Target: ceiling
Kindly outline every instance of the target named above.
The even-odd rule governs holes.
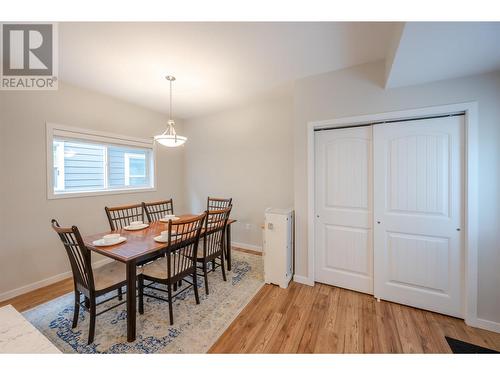
[[[386,88],[405,86],[483,73],[500,69],[500,22],[414,22],[404,24],[390,70],[387,75]]]
[[[168,112],[168,84],[164,77],[170,74],[177,77],[174,87],[174,116],[180,118],[194,117],[225,108],[302,77],[340,69],[385,58],[395,24],[385,23],[354,23],[325,22],[321,23],[59,23],[59,76],[61,80],[80,86],[108,94],[159,111]]]
[[[59,23],[59,76],[61,80],[159,111],[168,113],[168,82],[163,77],[174,74],[177,78],[174,84],[174,118],[188,118],[198,116],[230,107],[280,87],[289,87],[294,80],[305,77],[386,58],[386,88],[405,86],[481,73],[500,69],[500,23],[434,22],[389,23],[345,22],[290,23],[286,22],[258,23],[106,23]]]

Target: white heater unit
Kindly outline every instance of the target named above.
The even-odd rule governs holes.
[[[265,283],[278,285],[283,288],[287,287],[292,277],[293,271],[293,219],[294,217],[292,209],[279,209],[267,208],[265,214],[264,235],[264,275]]]

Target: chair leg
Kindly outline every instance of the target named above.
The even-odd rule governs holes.
[[[168,297],[169,311],[170,325],[174,324],[173,323],[173,314],[172,297],[172,285],[170,284],[169,283],[167,288],[168,290]]]
[[[123,296],[122,287],[119,287],[118,290],[118,299],[120,302],[123,298]]]
[[[208,280],[207,263],[205,262],[204,261],[203,266],[204,279],[205,287],[205,291],[208,296],[209,293]]]
[[[144,312],[144,303],[143,298],[144,280],[142,276],[143,275],[139,275],[138,280],[138,288],[139,304],[138,308],[139,312],[139,314],[143,314]]]
[[[215,257],[212,261],[212,271],[215,271],[216,264],[215,259]]]
[[[199,294],[198,292],[197,277],[197,273],[196,266],[193,273],[193,284],[194,292],[195,296],[196,304],[200,304]]]
[[[79,305],[80,299],[80,292],[76,290],[75,289],[74,295],[75,301],[74,306],[74,310],[73,319],[72,328],[76,328],[77,326],[79,314],[79,310],[80,304]]]
[[[220,258],[221,262],[221,267],[223,279],[225,281],[227,281],[225,270],[224,261],[224,257],[222,253],[221,254]]]
[[[85,297],[85,299],[84,304],[86,308],[90,309],[90,299],[87,297]]]
[[[90,345],[94,340],[95,332],[96,312],[96,302],[94,297],[90,302],[90,307],[89,309],[90,313],[89,332],[88,341],[88,345]]]
[[[177,291],[177,283],[176,281],[173,285],[173,290],[174,292]]]

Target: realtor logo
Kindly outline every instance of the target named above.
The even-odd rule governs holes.
[[[56,25],[52,24],[1,24],[1,49],[2,57],[1,62],[0,85],[0,89],[7,90],[53,90],[57,89],[57,51]]]

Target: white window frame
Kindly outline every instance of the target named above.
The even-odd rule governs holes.
[[[117,134],[93,130],[73,127],[46,122],[46,150],[47,164],[46,168],[47,184],[47,199],[54,199],[83,197],[129,193],[156,191],[156,146],[153,139],[136,138]],[[54,170],[53,165],[53,144],[54,138],[66,138],[90,142],[110,144],[121,146],[126,146],[137,147],[142,149],[147,148],[151,150],[150,165],[147,165],[147,172],[150,176],[150,186],[138,187],[108,188],[104,190],[95,190],[72,192],[54,192],[53,177]]]
[[[64,168],[58,168],[59,173],[57,177],[58,183],[57,181],[57,186],[61,187],[62,185],[62,190],[64,190],[65,173]],[[58,147],[57,154],[58,152],[58,157],[59,161],[63,161],[64,157],[64,148],[62,142]],[[51,172],[54,173],[54,164],[52,161],[51,168],[52,166]],[[56,176],[52,176],[52,184],[53,182]],[[53,146],[53,142],[52,142],[52,148]]]

